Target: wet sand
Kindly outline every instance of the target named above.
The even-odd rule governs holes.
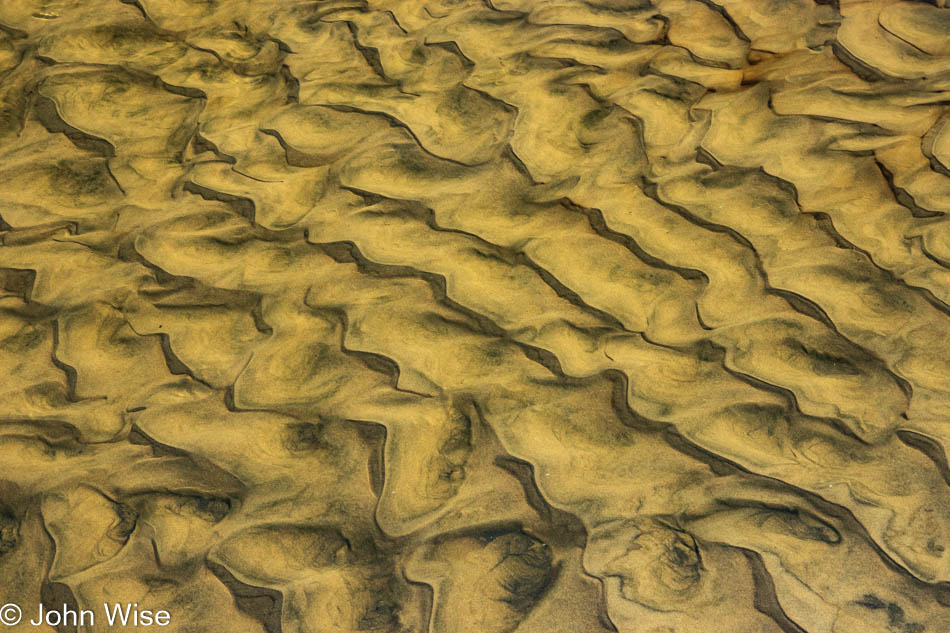
[[[937,633],[950,631],[950,222],[950,11],[942,1],[672,0],[3,0],[0,13],[0,601],[19,605],[26,617],[9,631],[121,631],[100,616],[102,603],[127,602],[172,614],[166,631],[250,633]],[[97,610],[95,624],[30,627],[40,605]]]

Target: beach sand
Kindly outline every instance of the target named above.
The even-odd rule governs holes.
[[[950,633],[950,221],[950,9],[941,1],[843,0],[1,0],[0,16],[0,603],[16,604],[25,616],[11,631],[163,630],[184,633]],[[171,614],[167,627],[110,626],[100,612],[113,601]],[[95,623],[30,626],[41,606],[95,610]]]

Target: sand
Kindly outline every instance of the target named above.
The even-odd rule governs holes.
[[[9,631],[145,631],[257,633],[938,633],[950,630],[950,248],[950,8],[938,0],[3,0],[0,9],[0,603],[15,603],[25,617]],[[171,614],[165,627],[109,625],[101,608],[112,601]],[[95,622],[28,625],[41,606],[95,611]]]

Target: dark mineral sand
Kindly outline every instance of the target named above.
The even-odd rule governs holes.
[[[53,633],[27,624],[40,605],[96,610],[96,623],[78,631],[108,631],[101,603],[119,601],[171,612],[170,633],[936,633],[950,631],[950,476],[944,447],[950,444],[950,211],[950,10],[939,2],[866,0],[1,0],[0,21],[0,603],[19,603],[25,622],[5,630]]]

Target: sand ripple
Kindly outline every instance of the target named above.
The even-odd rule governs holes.
[[[950,429],[950,99],[950,10],[943,1],[843,0],[16,0],[0,3],[0,503],[0,598],[35,614],[38,602],[90,607],[116,599],[171,611],[175,631],[462,633],[701,632],[926,633],[950,631]]]

